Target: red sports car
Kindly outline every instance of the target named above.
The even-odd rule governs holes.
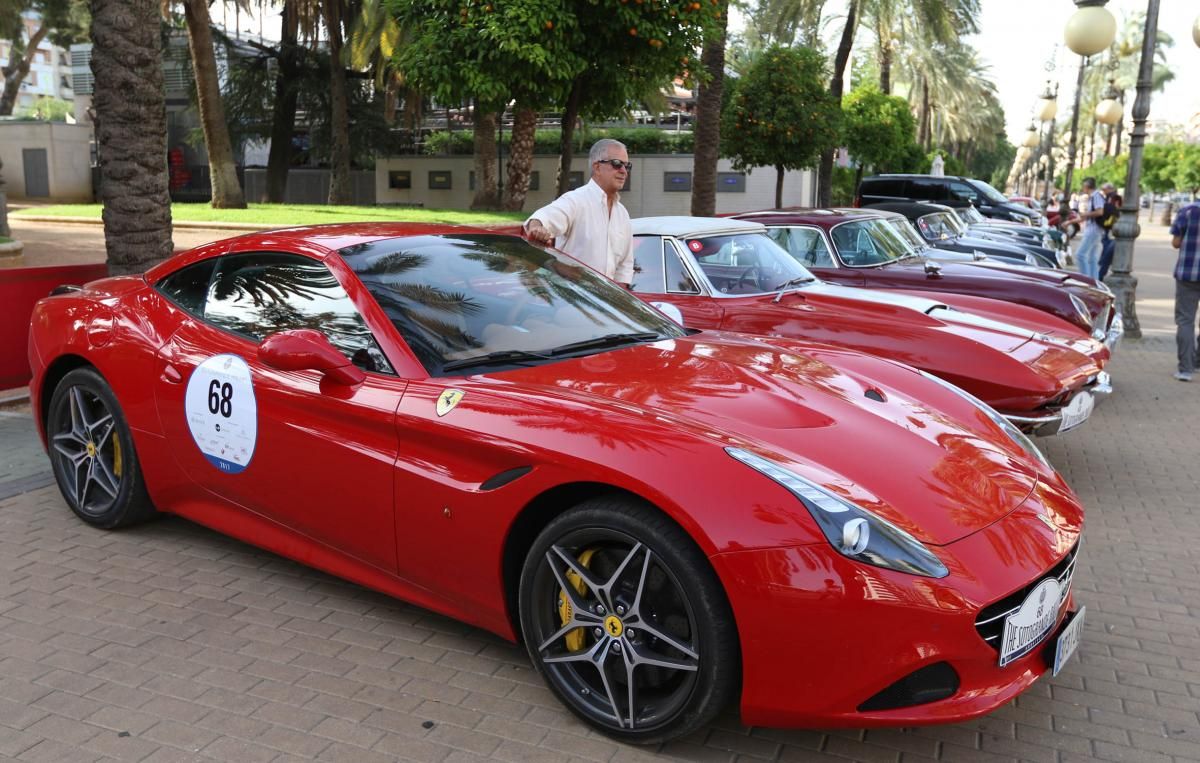
[[[646,744],[689,734],[737,697],[748,725],[904,725],[962,720],[1002,706],[1070,655],[1082,630],[1070,588],[1084,517],[1079,501],[1030,440],[994,411],[955,387],[902,365],[825,345],[684,330],[632,295],[565,256],[513,237],[474,229],[380,224],[305,228],[250,235],[192,249],[141,275],[111,278],[41,300],[31,323],[32,401],[65,502],[89,525],[115,529],[166,511],[525,644],[535,667],[566,706],[598,730],[624,740]]]
[[[985,261],[977,263],[925,262],[908,247],[888,243],[887,224],[881,213],[862,209],[792,209],[742,213],[733,217],[765,224],[775,239],[815,275],[832,283],[881,289],[897,289],[963,293],[1002,300],[1040,309],[1073,323],[1114,348],[1123,334],[1123,322],[1114,308],[1114,297],[1105,285],[1083,276],[1045,268],[1023,268]]]
[[[858,289],[822,282],[770,238],[762,224],[724,218],[662,217],[634,219],[636,270],[632,289],[654,304],[668,303],[679,309],[685,326],[825,342],[902,362],[952,382],[986,402],[1027,433],[1048,435],[1072,429],[1090,416],[1096,396],[1112,392],[1107,372],[1102,372],[1110,350],[1072,324],[1032,308],[964,295]]]

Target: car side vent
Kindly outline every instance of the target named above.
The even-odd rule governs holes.
[[[879,402],[885,402],[886,399],[882,393],[882,392],[874,388],[868,388],[863,395],[867,398]]]
[[[938,662],[919,669],[902,678],[870,698],[858,706],[858,711],[865,712],[888,710],[930,703],[951,697],[958,691],[960,684],[959,675],[948,662]]]
[[[480,485],[480,490],[487,491],[497,489],[518,479],[529,473],[533,468],[530,466],[522,466],[501,472],[489,478]]]
[[[73,284],[62,284],[51,289],[50,296],[55,296],[77,292],[82,290],[81,286]]]

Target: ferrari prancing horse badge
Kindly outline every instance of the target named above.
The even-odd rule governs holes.
[[[444,416],[454,409],[465,395],[463,391],[455,389],[447,389],[442,392],[437,401],[436,406],[436,412],[439,417]]]

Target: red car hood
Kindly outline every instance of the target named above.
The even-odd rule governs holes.
[[[572,397],[594,404],[613,401],[614,425],[621,414],[667,418],[720,444],[751,448],[904,528],[923,542],[945,545],[986,527],[1018,507],[1037,485],[1037,472],[981,414],[955,419],[935,407],[941,405],[961,411],[962,399],[908,369],[858,353],[799,342],[710,332],[496,375],[508,382],[542,387],[547,397]],[[883,402],[865,396],[871,388],[882,394]],[[747,471],[741,479],[760,479]]]

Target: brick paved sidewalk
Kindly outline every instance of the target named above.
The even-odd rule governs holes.
[[[1040,443],[1089,507],[1085,544],[1074,586],[1089,618],[1079,657],[1057,679],[1044,678],[1016,702],[977,722],[917,729],[789,731],[742,728],[733,714],[682,742],[655,751],[618,745],[576,723],[542,685],[521,650],[481,631],[364,590],[173,518],[117,534],[93,530],[73,518],[53,486],[0,500],[0,756],[33,761],[100,760],[168,761],[403,760],[618,761],[665,758],[690,760],[1033,761],[1200,761],[1200,436],[1200,385],[1174,382],[1174,343],[1169,330],[1169,250],[1145,250],[1141,318],[1148,338],[1122,347],[1111,369],[1119,389],[1081,430]],[[39,468],[36,458],[7,472]],[[804,624],[797,623],[797,648],[803,648]]]

